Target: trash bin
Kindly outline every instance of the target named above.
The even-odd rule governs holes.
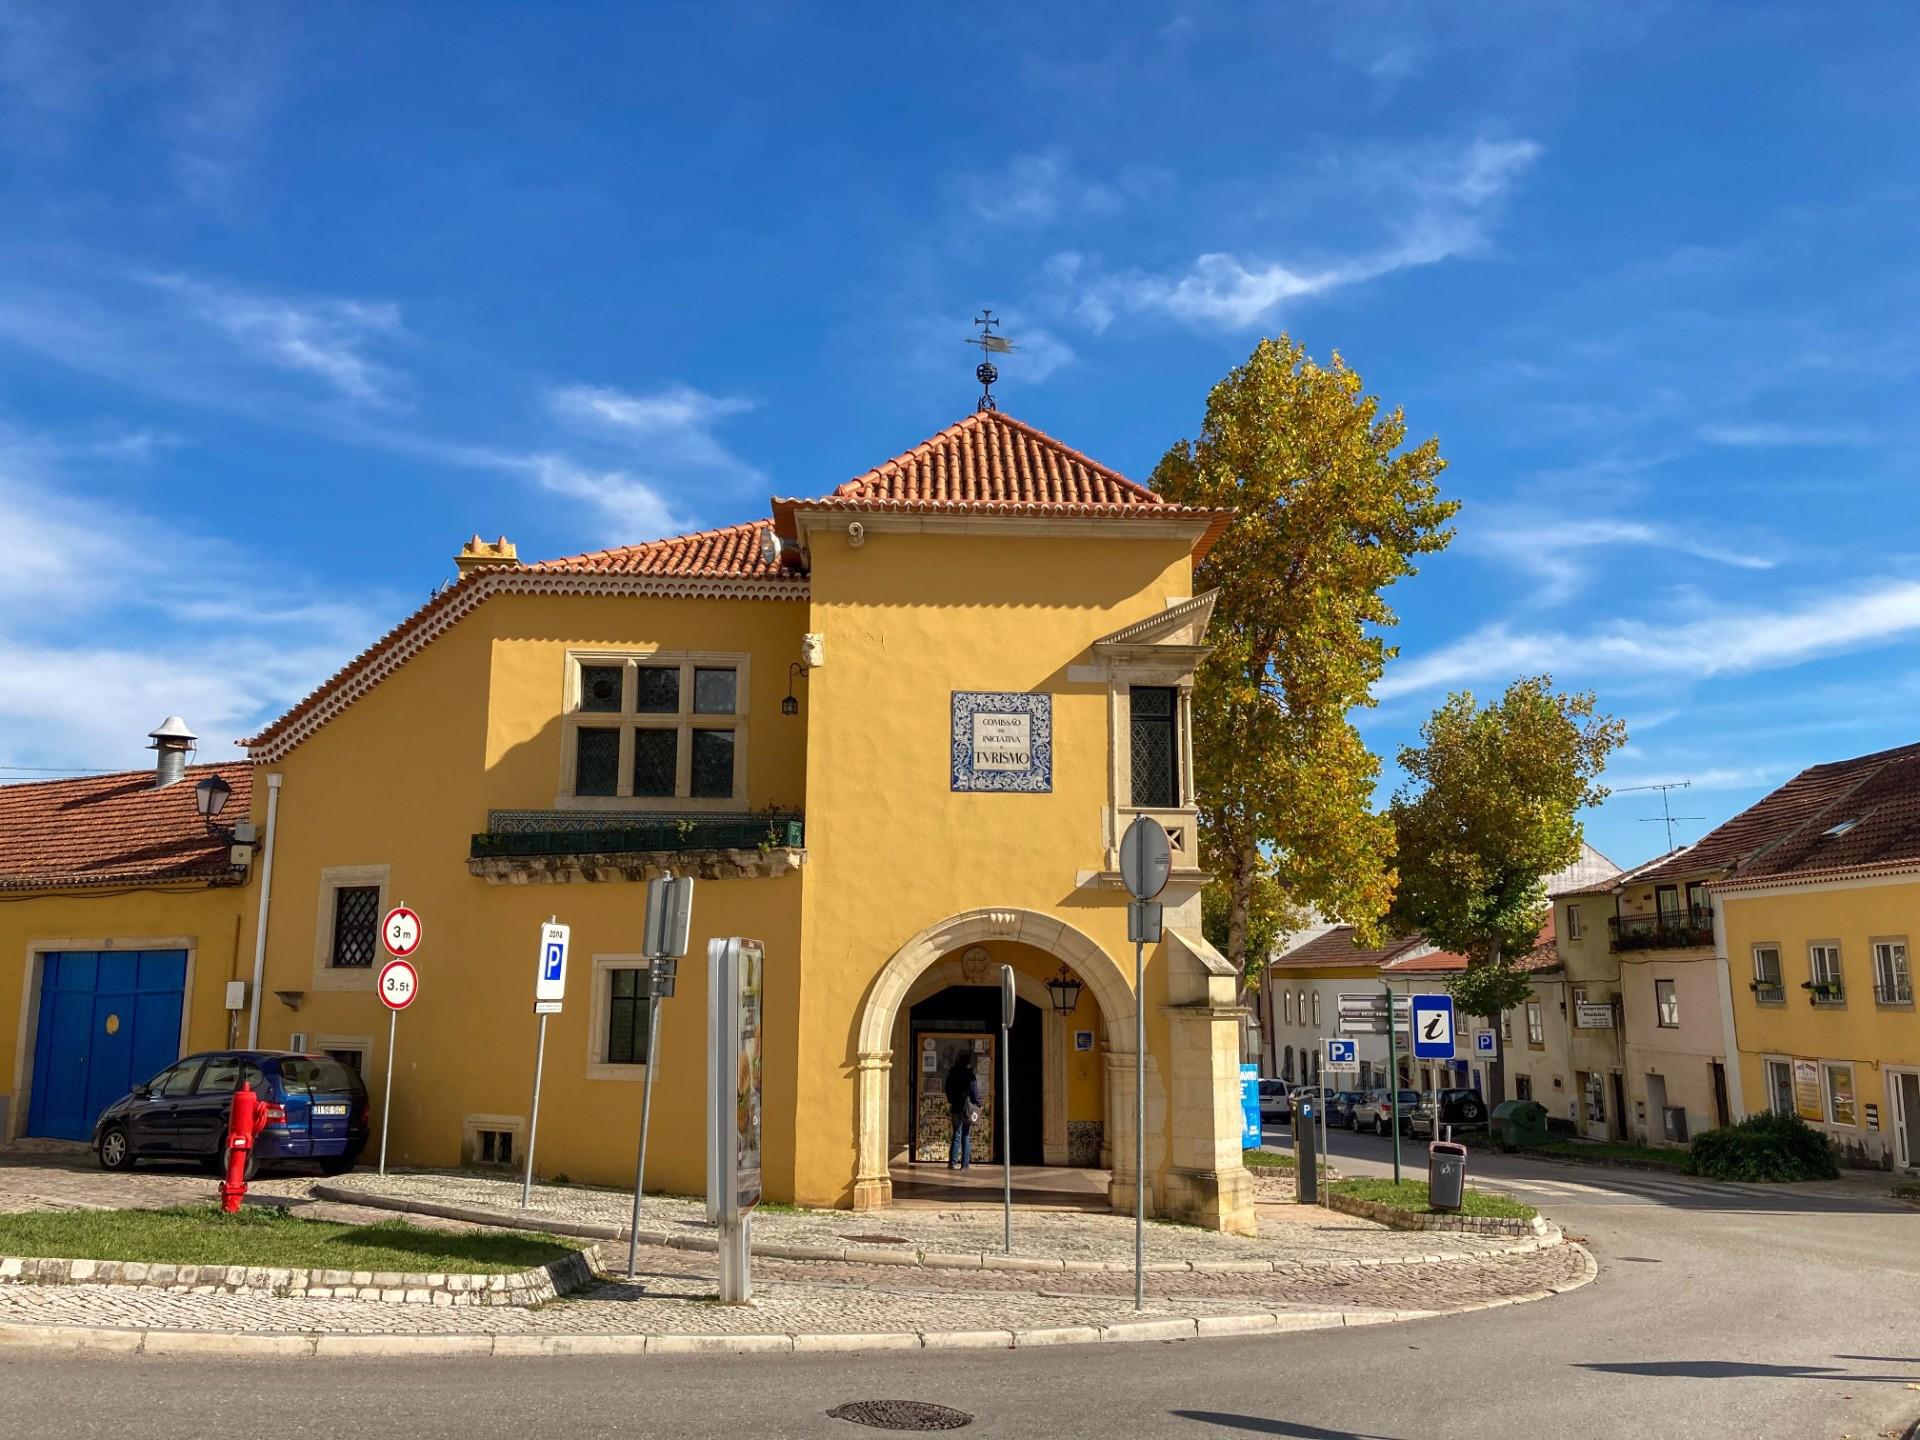
[[[1295,1143],[1296,1202],[1303,1204],[1318,1204],[1317,1114],[1313,1102],[1303,1098],[1295,1102],[1292,1131]]]
[[[1491,1141],[1501,1150],[1510,1151],[1521,1146],[1545,1145],[1551,1139],[1545,1106],[1531,1100],[1513,1100],[1504,1102],[1494,1107],[1489,1123]]]
[[[1455,1142],[1436,1141],[1429,1144],[1429,1207],[1434,1210],[1458,1210],[1462,1207],[1465,1184],[1467,1148]]]

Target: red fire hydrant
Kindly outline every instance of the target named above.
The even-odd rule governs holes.
[[[270,1125],[284,1120],[285,1112],[282,1106],[261,1100],[250,1086],[242,1084],[236,1088],[231,1106],[227,1142],[227,1163],[226,1178],[219,1188],[223,1212],[236,1213],[246,1192],[246,1174],[247,1162],[261,1133]]]

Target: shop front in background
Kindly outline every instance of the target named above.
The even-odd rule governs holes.
[[[998,1020],[1000,997],[998,987],[958,985],[947,988],[912,1007],[909,1029],[914,1062],[911,1110],[913,1133],[909,1157],[916,1164],[947,1163],[953,1131],[951,1109],[946,1094],[946,1079],[957,1060],[970,1055],[982,1098],[982,1117],[970,1136],[969,1157],[972,1164],[998,1163],[1000,1066]],[[1010,1033],[1012,1156],[1017,1165],[1043,1164],[1040,1021],[1038,1008],[1022,1000],[1017,1003],[1015,1024]]]

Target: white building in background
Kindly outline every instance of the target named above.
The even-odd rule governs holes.
[[[1401,937],[1375,949],[1358,945],[1351,926],[1320,926],[1290,938],[1288,947],[1269,961],[1257,998],[1262,1074],[1304,1084],[1317,1078],[1321,1041],[1337,1034],[1339,996],[1392,990],[1395,996],[1446,993],[1448,979],[1465,968],[1465,957],[1439,949],[1421,936]],[[1534,998],[1507,1014],[1493,1044],[1509,1064],[1506,1096],[1547,1100],[1551,1114],[1564,1110],[1539,1091],[1548,1077],[1534,1077],[1541,1064],[1559,1058],[1564,1069],[1566,1023],[1557,1003],[1558,965],[1551,914],[1534,949],[1517,963],[1538,973]],[[1472,1088],[1490,1096],[1487,1056],[1475,1052],[1474,1032],[1488,1029],[1483,1019],[1456,1014],[1454,1049],[1449,1060],[1415,1060],[1409,1054],[1405,1032],[1399,1038],[1402,1083],[1413,1089]],[[1580,859],[1546,881],[1550,893],[1598,883],[1618,873],[1618,866],[1584,843]],[[1362,1074],[1355,1089],[1389,1083],[1388,1036],[1364,1035],[1355,1037]],[[1537,1049],[1526,1042],[1536,1028],[1543,1044],[1555,1029],[1561,1044]]]

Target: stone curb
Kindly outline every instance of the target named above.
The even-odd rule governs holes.
[[[536,1307],[588,1286],[598,1278],[589,1252],[576,1251],[546,1265],[504,1274],[393,1272],[184,1264],[33,1257],[0,1257],[0,1285],[99,1286],[153,1290],[170,1294],[266,1295],[276,1298],[351,1299],[442,1307]]]
[[[1463,1314],[1543,1300],[1581,1288],[1597,1278],[1598,1264],[1582,1245],[1572,1247],[1582,1259],[1582,1273],[1569,1283],[1534,1292],[1440,1310],[1260,1311],[1243,1314],[1145,1318],[1094,1324],[1006,1330],[771,1334],[500,1334],[234,1333],[183,1330],[0,1324],[0,1352],[16,1347],[129,1354],[303,1358],[540,1357],[1016,1349],[1096,1343],[1163,1342],[1360,1327]]]
[[[1132,1261],[1100,1261],[900,1247],[791,1245],[755,1240],[753,1254],[770,1259],[1050,1273],[1081,1271],[1132,1273]],[[1145,1268],[1154,1273],[1252,1273],[1302,1274],[1341,1269],[1418,1265],[1498,1258],[1552,1248],[1564,1242],[1559,1227],[1538,1217],[1532,1222],[1507,1222],[1529,1226],[1511,1242],[1488,1250],[1397,1256],[1301,1260],[1250,1260],[1150,1261]],[[528,1211],[511,1211],[399,1198],[338,1186],[316,1183],[311,1192],[316,1199],[447,1219],[497,1228],[510,1228],[607,1241],[625,1241],[629,1236],[625,1227],[594,1222],[562,1220]],[[718,1249],[715,1238],[642,1229],[638,1234],[640,1244],[711,1253]],[[1429,1228],[1403,1225],[1391,1228]]]
[[[1414,1212],[1330,1190],[1326,1195],[1330,1208],[1400,1230],[1545,1237],[1553,1227],[1537,1213],[1531,1220]]]

